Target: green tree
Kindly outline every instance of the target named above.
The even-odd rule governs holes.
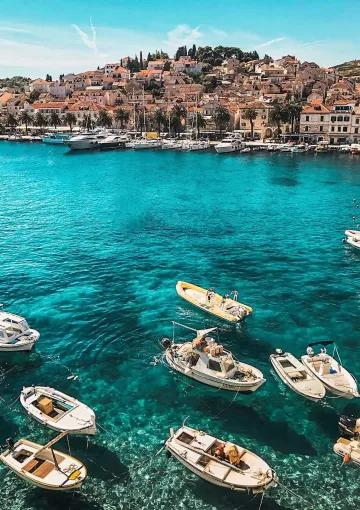
[[[92,128],[94,123],[92,116],[90,113],[88,113],[84,115],[80,123],[80,126],[85,129],[88,130]]]
[[[141,71],[144,67],[143,62],[143,58],[142,51],[140,51],[139,66]]]
[[[45,117],[41,111],[37,111],[36,115],[35,116],[34,122],[36,126],[40,127],[40,129],[41,129],[46,126],[47,126],[48,122],[46,117]]]
[[[156,109],[153,115],[153,120],[157,127],[157,131],[160,137],[161,130],[161,126],[165,126],[167,121],[167,118],[165,114],[158,108],[159,109]]]
[[[175,60],[180,60],[178,59],[182,56],[187,56],[187,48],[186,46],[182,46],[178,48],[175,54]]]
[[[38,100],[40,96],[40,91],[36,90],[34,90],[30,92],[29,97],[29,101],[31,104]]]
[[[214,121],[216,126],[219,131],[221,137],[221,135],[223,130],[229,125],[230,119],[230,114],[228,110],[224,107],[220,105],[215,109],[213,116]]]
[[[110,128],[112,124],[113,120],[111,115],[105,110],[100,110],[100,111],[97,118],[97,125],[101,126],[102,127]]]
[[[71,133],[72,131],[73,125],[75,125],[77,120],[75,114],[71,112],[67,112],[64,117],[64,124],[69,126],[70,130]]]
[[[57,112],[53,111],[54,112],[51,112],[49,120],[49,124],[55,128],[55,129],[61,124],[61,120],[59,115]]]
[[[255,108],[249,108],[245,110],[243,116],[244,119],[249,121],[250,123],[251,135],[251,139],[255,138],[254,137],[254,122],[256,119],[258,114]]]
[[[26,135],[28,134],[28,126],[31,122],[32,120],[32,116],[28,111],[24,110],[23,110],[20,115],[20,120],[24,125],[25,123]]]
[[[50,82],[52,81],[52,76],[48,74],[46,74],[46,76],[45,81]]]
[[[170,113],[170,123],[171,127],[174,131],[175,135],[178,135],[182,130],[183,126],[183,122],[187,115],[186,109],[181,105],[180,104],[176,104],[172,109]]]
[[[16,116],[12,114],[8,114],[6,120],[6,126],[11,128],[11,131],[15,130],[14,129],[18,124],[18,120]]]
[[[115,112],[115,121],[120,123],[121,130],[122,129],[124,129],[124,124],[126,124],[129,120],[130,115],[129,112],[122,108],[117,108]]]
[[[291,101],[286,105],[288,117],[291,125],[291,133],[294,133],[295,129],[295,126],[297,126],[300,120],[300,115],[302,110],[302,106],[301,102],[294,100],[292,101]]]
[[[274,101],[272,104],[272,108],[269,115],[269,121],[271,125],[275,125],[277,128],[277,135],[279,136],[281,133],[281,125],[286,122],[288,122],[289,116],[287,108],[283,104],[278,102],[279,101]]]
[[[170,61],[167,60],[164,64],[163,69],[163,71],[170,71],[171,67],[171,65]]]

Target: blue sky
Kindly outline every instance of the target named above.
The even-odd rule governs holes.
[[[265,53],[278,57],[288,53],[295,54],[302,60],[313,60],[323,65],[332,65],[360,57],[360,0],[134,0],[130,1],[120,0],[1,0],[0,37],[0,77],[22,74],[32,77],[43,77],[47,72],[55,76],[62,73],[92,69],[109,62],[118,61],[122,56],[161,49],[173,54],[177,47],[184,44],[238,46],[245,50],[256,49],[261,56]]]

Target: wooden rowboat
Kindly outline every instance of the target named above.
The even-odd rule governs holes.
[[[21,439],[15,443],[8,439],[8,448],[0,455],[0,459],[4,464],[21,478],[39,488],[58,491],[67,491],[76,489],[80,487],[87,476],[87,471],[84,465],[80,461],[69,455],[53,449],[53,445],[66,435],[65,431],[44,446],[24,439]]]
[[[228,322],[235,323],[239,323],[252,313],[253,309],[249,306],[230,298],[223,299],[222,296],[214,292],[210,293],[205,289],[190,283],[182,281],[178,281],[176,285],[176,290],[178,295],[195,306],[206,312],[216,316]]]
[[[256,494],[264,492],[268,489],[277,485],[277,476],[264,460],[252,452],[242,447],[226,441],[220,440],[213,436],[184,425],[176,431],[171,429],[170,436],[165,444],[166,450],[187,468],[201,478],[215,485],[236,491]]]

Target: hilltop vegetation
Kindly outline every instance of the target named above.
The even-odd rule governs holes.
[[[29,78],[24,77],[20,76],[15,76],[11,78],[0,78],[0,89],[5,88],[11,88],[15,90],[17,92],[23,92],[25,87],[26,86],[30,83],[31,79]]]
[[[360,81],[360,60],[353,60],[338,65],[333,67],[335,68],[340,75],[347,78],[352,78],[356,80],[356,81]]]

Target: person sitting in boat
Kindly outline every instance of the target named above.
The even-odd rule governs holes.
[[[207,342],[205,338],[202,336],[194,339],[192,343],[193,347],[194,348],[201,351],[207,346]]]
[[[212,293],[210,287],[208,290],[207,288],[206,295],[206,300],[209,305],[211,300],[211,295]]]
[[[226,460],[225,451],[224,453],[225,445],[226,444],[220,443],[216,448],[214,454],[214,456],[220,459],[221,460]]]
[[[236,447],[233,443],[227,443],[224,449],[225,458],[229,463],[233,465],[237,465],[240,461],[240,456],[238,451]]]

